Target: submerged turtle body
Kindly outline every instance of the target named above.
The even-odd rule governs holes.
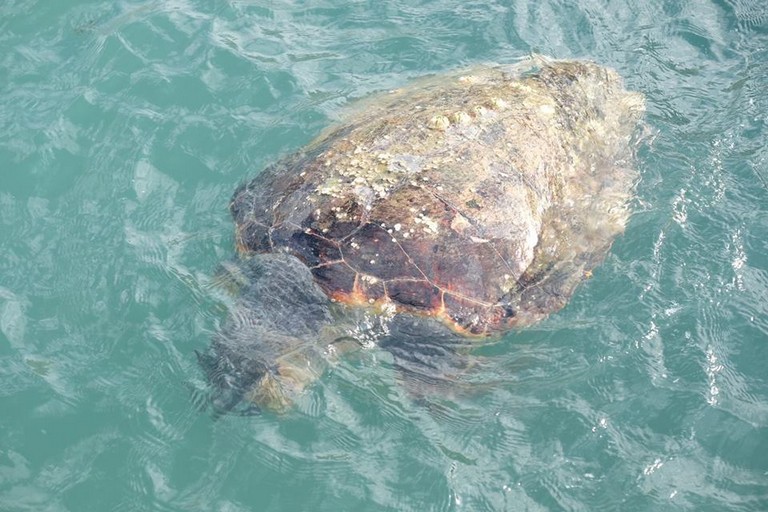
[[[534,60],[509,68],[479,68],[464,73],[430,78],[366,102],[342,125],[327,132],[302,151],[274,165],[237,190],[231,204],[240,255],[259,253],[289,253],[305,264],[326,296],[339,303],[435,317],[462,334],[485,335],[532,323],[564,305],[578,283],[601,261],[614,238],[622,232],[629,215],[628,205],[635,180],[632,135],[645,109],[642,95],[625,90],[616,72],[591,62]]]
[[[393,355],[397,366],[407,373],[419,373],[418,383],[447,379],[466,368],[465,347],[478,338],[529,324],[562,307],[580,281],[601,261],[614,238],[623,231],[635,180],[633,133],[645,109],[641,94],[626,91],[616,72],[590,62],[535,59],[507,68],[483,68],[421,80],[403,89],[363,102],[344,124],[323,134],[305,149],[275,164],[236,191],[231,204],[240,256],[227,266],[227,274],[239,292],[231,314],[200,361],[214,390],[210,401],[217,412],[234,411],[244,403],[284,412],[311,382],[318,378],[333,355],[373,341]]]

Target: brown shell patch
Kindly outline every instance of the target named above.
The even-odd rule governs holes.
[[[357,272],[350,267],[343,260],[338,262],[328,263],[314,267],[311,270],[317,282],[324,290],[329,297],[338,300],[343,300],[344,295],[350,295],[354,292]]]
[[[255,222],[245,222],[237,225],[236,236],[236,244],[240,253],[245,253],[250,251],[257,252],[268,252],[271,248],[271,244],[269,234],[269,229],[263,224]]]
[[[352,267],[363,273],[368,274],[382,280],[389,280],[397,278],[416,278],[423,279],[424,277],[398,243],[393,241],[393,237],[383,227],[370,223],[362,227],[344,242],[342,249],[344,260]]]
[[[443,294],[443,302],[446,316],[452,320],[460,329],[465,330],[473,334],[482,334],[485,330],[485,324],[483,321],[488,315],[491,305],[482,303],[457,295],[450,293]]]
[[[396,280],[386,282],[386,289],[388,297],[397,303],[425,311],[430,311],[437,310],[441,305],[441,290],[425,280]]]
[[[365,274],[358,274],[357,287],[362,295],[368,298],[369,303],[379,302],[386,297],[386,288],[384,282],[372,276]]]
[[[308,220],[305,227],[309,228],[317,232],[330,239],[340,240],[350,235],[360,226],[363,215],[363,207],[352,198],[347,198],[344,202],[334,205],[329,208],[322,210],[317,210]]]
[[[292,254],[300,259],[308,266],[312,267],[328,261],[332,261],[341,259],[341,253],[336,243],[318,235],[309,232],[299,231],[294,227],[290,225],[281,225],[275,227],[271,233],[271,239],[273,244],[277,247],[287,248]]]
[[[239,188],[230,204],[237,227],[237,247],[244,252],[286,251],[309,265],[318,283],[330,297],[352,304],[386,305],[398,311],[437,316],[461,332],[480,335],[531,322],[563,306],[584,274],[599,263],[628,218],[628,202],[637,173],[631,168],[635,150],[627,144],[644,109],[641,95],[625,91],[616,72],[588,62],[565,62],[534,58],[508,69],[478,68],[468,78],[452,75],[430,79],[368,103],[339,128],[329,130],[303,150],[270,167],[250,183]],[[554,274],[549,267],[564,263]]]

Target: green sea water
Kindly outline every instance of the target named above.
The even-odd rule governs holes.
[[[763,0],[538,1],[408,0],[351,1],[167,0],[160,1],[4,0],[0,5],[0,511],[668,511],[767,511],[768,501],[768,6]],[[288,415],[214,416],[198,403],[206,382],[196,360],[226,316],[226,299],[212,286],[218,263],[233,255],[233,230],[226,206],[235,187],[267,165],[310,141],[358,98],[405,84],[411,78],[483,63],[510,63],[532,51],[560,58],[590,58],[619,70],[630,87],[646,94],[651,140],[640,152],[640,177],[632,220],[605,260],[564,310],[481,351],[483,364],[457,391],[415,401],[387,353],[374,347],[338,363]]]

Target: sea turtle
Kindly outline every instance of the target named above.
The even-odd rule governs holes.
[[[230,275],[241,282],[239,303],[201,361],[215,389],[217,408],[228,410],[244,398],[262,408],[284,410],[298,393],[318,376],[333,349],[358,342],[366,335],[360,319],[372,314],[382,317],[375,339],[403,359],[423,359],[442,346],[449,353],[453,344],[490,337],[537,321],[565,305],[578,283],[599,263],[627,221],[634,182],[635,132],[645,109],[643,95],[625,90],[617,72],[589,61],[562,61],[535,57],[509,67],[483,67],[432,77],[361,103],[344,123],[327,131],[302,150],[267,168],[235,192],[230,206],[236,227],[237,262],[230,263]]]

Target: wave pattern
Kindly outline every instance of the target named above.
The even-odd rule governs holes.
[[[224,0],[132,0],[121,2],[46,2],[11,0],[0,6],[0,366],[0,433],[0,502],[10,510],[266,510],[628,510],[768,510],[768,377],[768,249],[768,98],[768,13],[758,0],[538,1],[247,2]],[[476,351],[471,370],[443,380],[401,375],[388,352],[372,347],[341,361],[285,416],[213,417],[200,409],[204,382],[193,351],[204,349],[232,299],[215,285],[217,263],[231,257],[233,241],[225,206],[236,184],[308,141],[353,103],[372,92],[399,86],[412,77],[481,62],[507,62],[531,52],[594,59],[614,67],[648,97],[648,123],[655,140],[644,150],[635,217],[604,263],[566,309],[539,325]]]

